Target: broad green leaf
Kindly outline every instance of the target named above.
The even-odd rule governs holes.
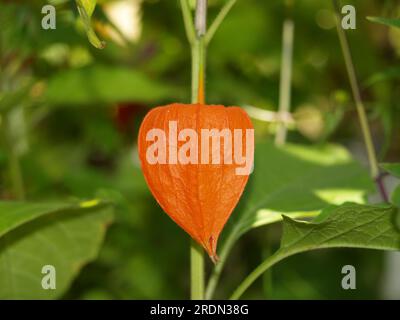
[[[20,226],[35,219],[48,214],[52,214],[68,210],[77,210],[92,206],[98,206],[101,202],[98,200],[94,200],[90,201],[86,201],[79,203],[32,203],[4,201],[0,202],[0,238],[7,233]]]
[[[176,90],[168,85],[152,80],[142,73],[132,70],[121,68],[97,65],[94,66],[66,71],[58,74],[49,80],[47,90],[45,94],[46,101],[53,104],[76,104],[111,103],[131,101],[146,102],[154,102],[165,99],[173,96]]]
[[[367,17],[368,20],[372,22],[378,23],[391,27],[395,27],[400,28],[400,18],[394,19],[379,17]]]
[[[373,190],[374,186],[367,171],[351,159],[349,153],[342,147],[331,145],[316,147],[289,144],[283,147],[277,147],[270,143],[261,143],[256,146],[255,153],[255,165],[254,172],[251,176],[243,198],[227,224],[220,248],[220,261],[214,270],[207,289],[207,299],[211,297],[217,281],[229,253],[234,244],[241,235],[253,228],[277,222],[282,220],[282,214],[296,218],[306,218],[315,217],[323,209],[331,205],[338,205],[348,202],[363,203],[368,192]]]
[[[310,250],[337,247],[365,248],[369,249],[390,250],[400,250],[400,239],[399,226],[394,223],[398,214],[398,210],[391,206],[382,207],[376,206],[370,206],[355,204],[344,204],[344,205],[328,212],[327,214],[322,213],[321,217],[312,222],[297,221],[284,215],[283,230],[283,234],[279,254],[296,253]]]
[[[383,250],[400,250],[399,213],[397,208],[390,206],[370,206],[348,203],[336,208],[330,208],[312,222],[298,221],[286,216],[283,219],[283,234],[280,249],[267,259],[250,274],[234,292],[232,299],[238,299],[252,283],[267,270],[280,261],[292,255],[307,251],[328,248],[359,248]]]
[[[96,34],[92,26],[91,21],[91,17],[95,8],[96,4],[96,0],[76,0],[77,7],[83,23],[84,24],[87,36],[91,44],[95,47],[99,49],[103,49],[105,46],[105,42],[99,39]]]
[[[0,299],[51,299],[59,297],[66,291],[83,266],[96,257],[104,236],[107,225],[111,222],[112,214],[112,209],[108,204],[95,200],[72,204],[5,202],[0,202]],[[46,275],[42,273],[42,268],[47,265],[54,266],[56,271],[56,290],[44,290],[42,286],[42,279]]]
[[[339,205],[345,202],[353,202],[362,203],[368,191],[374,187],[367,173],[360,165],[353,161],[347,151],[342,147],[330,145],[319,147],[309,147],[297,145],[289,145],[279,148],[270,143],[264,143],[256,146],[255,170],[250,179],[250,183],[243,208],[240,212],[234,214],[232,221],[240,235],[254,227],[261,226],[265,224],[279,220],[281,214],[293,215],[298,216],[304,213],[317,213],[325,207],[332,204]],[[271,220],[272,216],[277,218]]]
[[[400,178],[400,164],[398,163],[384,163],[386,164],[381,164],[381,166],[385,171],[389,173],[395,177]]]

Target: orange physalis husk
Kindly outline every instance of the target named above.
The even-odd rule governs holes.
[[[141,125],[138,138],[139,155],[145,179],[154,197],[166,213],[197,242],[203,247],[213,261],[217,262],[216,248],[219,235],[241,196],[249,177],[249,173],[242,175],[237,174],[236,168],[244,166],[235,162],[232,149],[232,162],[220,160],[219,164],[212,164],[212,155],[210,155],[210,163],[206,164],[202,163],[201,142],[201,129],[215,129],[219,130],[228,129],[232,132],[232,146],[236,146],[233,140],[234,129],[241,129],[243,133],[238,140],[242,139],[241,144],[242,156],[246,155],[247,143],[251,144],[250,168],[253,164],[254,144],[254,135],[248,143],[246,137],[246,129],[253,129],[251,121],[245,111],[238,107],[226,107],[219,105],[187,104],[172,104],[151,110],[146,116]],[[198,135],[198,163],[183,164],[179,162],[172,163],[168,155],[183,152],[187,155],[187,150],[180,149],[187,141],[182,138],[175,141],[170,141],[169,136],[176,136],[184,129],[193,129]],[[149,163],[147,156],[148,148],[155,144],[155,140],[147,141],[147,133],[153,129],[160,129],[165,132],[166,140],[167,163]],[[225,140],[221,138],[220,159],[224,159],[224,150]],[[171,121],[176,122],[176,128],[170,130]]]

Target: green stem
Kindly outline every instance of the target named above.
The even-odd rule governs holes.
[[[339,8],[339,4],[338,0],[332,0],[333,5],[336,17],[337,30],[342,50],[354,99],[359,119],[361,126],[362,132],[368,155],[371,175],[375,179],[377,179],[379,175],[379,169],[374,145],[372,139],[371,131],[369,126],[367,117],[364,105],[361,97],[360,88],[358,82],[354,65],[351,53],[348,40],[345,32],[341,26],[341,17]]]
[[[249,274],[237,288],[232,295],[230,299],[238,299],[250,286],[253,282],[265,272],[269,270],[273,265],[291,255],[298,253],[302,251],[294,252],[285,252],[281,250],[277,250],[274,254],[270,256],[263,262],[253,271]],[[314,218],[319,215],[320,211],[309,211],[311,212],[301,213],[292,216],[293,219],[301,219],[299,220],[310,218]],[[281,220],[277,220],[273,222],[277,222]]]
[[[221,251],[218,263],[213,270],[208,282],[206,289],[205,299],[212,299],[219,280],[224,267],[230,252],[236,242],[243,234],[243,230],[237,227],[233,229],[222,245]],[[300,220],[304,219],[308,219],[316,217],[321,212],[317,211],[311,211],[313,212],[301,213],[291,216],[295,219],[299,219]],[[269,221],[269,225],[281,221],[282,217],[278,219]]]
[[[250,287],[252,283],[266,271],[272,267],[274,265],[287,257],[292,254],[279,254],[277,251],[276,253],[268,258],[262,263],[246,277],[244,281],[239,285],[230,298],[230,300],[235,300],[239,299],[246,290]]]
[[[192,60],[192,67],[191,74],[192,72],[191,87],[191,103],[196,103],[198,99],[198,87],[199,81],[200,59],[200,55],[197,41],[195,41],[192,46],[191,48]]]
[[[218,29],[225,18],[234,5],[237,1],[238,0],[229,0],[220,11],[208,30],[206,35],[205,38],[206,44],[210,44],[209,43]]]
[[[200,98],[199,95],[199,86],[201,81],[203,86],[205,82],[206,48],[204,40],[204,36],[200,38],[196,38],[195,42],[191,45],[192,59],[192,83],[191,103],[198,103]],[[204,92],[201,93],[204,95]]]
[[[230,0],[221,10],[208,31],[206,27],[207,0],[197,0],[195,25],[194,25],[191,11],[187,0],[180,0],[185,26],[187,36],[191,45],[192,63],[192,82],[191,97],[192,103],[197,103],[204,98],[205,73],[206,61],[206,49],[207,45],[211,40],[220,25],[237,0]],[[204,299],[204,263],[203,250],[199,245],[192,241],[191,248],[191,288],[192,299]],[[212,297],[225,261],[231,248],[236,241],[235,234],[227,242],[221,253],[219,262],[215,267],[207,288],[206,298],[208,299]],[[202,97],[198,96],[200,92],[199,88],[204,91],[200,93],[204,96]]]
[[[187,37],[190,44],[193,44],[195,40],[195,32],[192,14],[190,8],[188,1],[189,0],[180,0],[182,15],[183,13],[183,18]]]
[[[191,246],[191,300],[200,300],[204,299],[204,285],[205,281],[204,270],[204,251],[202,247],[194,241],[192,239]],[[205,62],[205,49],[203,37],[196,37],[191,49],[192,53],[192,103],[196,103],[200,101],[199,93],[204,96],[204,92],[200,92],[199,87],[202,82],[204,86]]]
[[[222,247],[221,251],[219,255],[219,260],[217,264],[216,264],[208,281],[206,289],[205,298],[208,300],[212,299],[220,278],[222,271],[224,267],[229,254],[235,243],[238,238],[238,234],[234,229],[229,235]]]
[[[192,103],[204,103],[204,88],[206,49],[204,38],[206,31],[207,0],[198,0],[197,2],[195,26],[193,24],[193,19],[187,0],[181,0],[181,6],[184,18],[188,39],[191,45],[192,63],[192,74],[191,97]],[[191,260],[191,299],[196,300],[200,300],[204,299],[204,285],[205,281],[204,268],[204,251],[202,247],[193,240],[192,239],[190,252]]]
[[[190,249],[191,255],[191,300],[204,300],[204,251],[202,247],[193,240],[191,240],[191,251]]]

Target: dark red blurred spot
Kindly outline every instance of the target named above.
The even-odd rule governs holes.
[[[119,131],[124,132],[130,131],[133,128],[136,117],[143,113],[143,112],[149,108],[145,105],[140,103],[119,103],[114,110],[114,120],[116,124]]]

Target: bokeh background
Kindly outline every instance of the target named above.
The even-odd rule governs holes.
[[[28,200],[88,198],[105,194],[117,203],[114,223],[109,229],[98,258],[83,269],[63,298],[76,299],[181,299],[189,297],[189,238],[162,211],[150,194],[142,176],[136,152],[137,131],[143,116],[153,107],[174,102],[190,102],[190,48],[187,42],[178,0],[131,0],[99,1],[93,19],[96,33],[108,43],[103,51],[92,47],[86,37],[74,1],[1,0],[0,7],[0,127],[2,134],[0,149],[0,198],[16,199],[15,188]],[[331,142],[344,144],[361,163],[366,164],[364,149],[336,31],[330,1],[297,0],[293,12],[295,28],[292,107],[297,126],[289,131],[288,141],[315,145]],[[282,33],[285,10],[283,1],[239,0],[215,35],[207,53],[207,103],[248,106],[274,111],[278,108]],[[333,250],[309,253],[289,259],[275,267],[270,275],[252,287],[245,297],[277,299],[400,298],[399,288],[392,287],[397,282],[390,270],[398,264],[394,254],[356,250]],[[396,0],[358,0],[345,2],[357,8],[357,30],[347,31],[380,161],[400,161],[400,30],[368,22],[367,16],[399,17],[400,5]],[[256,229],[241,238],[227,262],[216,297],[226,297],[244,276],[258,264],[270,248],[278,247],[281,229],[278,225]],[[341,287],[341,267],[350,263],[357,268],[357,290],[344,291]],[[41,29],[41,7],[49,2],[57,8],[57,30]],[[276,127],[273,123],[254,120],[258,140],[273,140]],[[225,0],[209,0],[209,19],[213,19]],[[9,172],[20,172],[20,186],[12,186]],[[18,158],[19,168],[8,168],[10,156]]]

